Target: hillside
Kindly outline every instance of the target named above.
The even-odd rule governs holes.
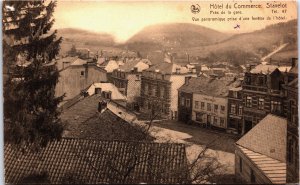
[[[154,25],[146,27],[131,38],[127,41],[125,45],[130,49],[143,51],[146,50],[150,50],[178,48],[188,48],[192,47],[209,45],[221,41],[229,36],[229,35],[201,26],[193,24],[183,23],[173,23],[171,24],[162,24]]]
[[[176,57],[189,55],[190,62],[207,62],[211,63],[219,61],[228,61],[235,64],[243,64],[249,61],[254,61],[259,62],[261,58],[269,54],[281,45],[287,43],[287,46],[279,52],[272,55],[271,59],[286,60],[297,55],[297,19],[292,21],[276,24],[269,26],[264,29],[242,34],[230,35],[197,25],[185,23],[159,24],[146,27],[131,38],[126,43],[122,44],[115,43],[113,36],[108,34],[91,32],[90,31],[67,28],[58,30],[58,35],[63,36],[64,40],[61,46],[61,54],[64,54],[71,49],[72,44],[75,44],[77,48],[82,47],[89,48],[92,52],[96,52],[100,50],[123,51],[139,51],[142,56],[155,60],[151,63],[157,63],[162,61],[164,51],[174,53]],[[186,61],[184,57],[181,61]]]
[[[187,52],[192,56],[208,57],[213,54],[218,55],[223,55],[232,51],[238,51],[250,54],[253,57],[259,59],[272,51],[281,44],[288,43],[288,45],[282,52],[286,51],[297,50],[297,20],[293,20],[288,22],[276,24],[269,26],[264,29],[248,33],[234,35],[229,38],[224,40],[219,43],[202,47],[196,47],[190,48]],[[289,57],[289,54],[284,56]],[[177,52],[181,52],[178,49]],[[290,51],[285,53],[291,53]]]
[[[61,55],[65,55],[70,49],[73,44],[78,48],[89,48],[92,52],[96,52],[101,49],[111,49],[115,44],[114,38],[112,35],[104,33],[98,33],[85,30],[70,28],[66,28],[62,29],[58,29],[58,37],[62,36],[63,37],[63,41],[61,45],[61,49],[60,53]]]

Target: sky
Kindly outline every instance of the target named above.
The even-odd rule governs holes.
[[[132,1],[128,2],[106,1],[59,1],[58,2],[54,15],[55,21],[54,28],[76,28],[88,30],[95,32],[99,32],[112,34],[115,37],[116,41],[124,42],[145,27],[151,25],[165,23],[190,23],[200,25],[224,32],[235,33],[241,33],[261,29],[270,24],[280,22],[283,20],[273,20],[274,13],[272,13],[272,9],[266,7],[266,2],[244,1],[243,3],[236,1],[230,1],[230,5],[234,6],[234,3],[251,5],[256,4],[261,4],[263,8],[241,9],[231,9],[232,14],[221,15],[219,14],[212,14],[210,6],[212,4],[224,4],[224,9],[228,2],[224,2],[216,1],[215,3],[212,1],[206,2],[202,1],[186,2],[173,1],[149,2],[136,2]],[[297,5],[295,1],[281,2],[283,3],[287,3],[287,8],[281,8],[273,9],[280,11],[275,15],[280,16],[285,16],[285,21],[297,18]],[[193,18],[215,18],[219,17],[226,18],[226,21],[221,22],[193,21]],[[227,19],[234,17],[249,17],[250,21],[227,21]],[[272,17],[272,20],[252,21],[252,16],[257,17],[257,16],[264,17],[268,16]],[[196,14],[191,12],[191,5],[198,4],[200,8],[200,12]],[[242,11],[242,14],[232,15],[234,11]],[[235,25],[240,25],[240,29],[234,29]],[[286,13],[280,12],[285,9],[287,9]],[[219,13],[222,13],[219,8]]]

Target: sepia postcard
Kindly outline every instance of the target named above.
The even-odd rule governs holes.
[[[3,183],[8,184],[288,184],[299,184],[298,59],[298,22],[297,1],[209,0],[189,1],[121,1],[71,0],[67,1],[43,0],[22,1],[4,0],[2,6],[3,129],[4,133],[3,157]]]

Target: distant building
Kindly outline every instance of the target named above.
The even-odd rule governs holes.
[[[286,184],[286,153],[287,121],[286,119],[272,114],[269,114],[264,118],[252,129],[239,140],[236,142],[235,159],[235,175],[238,180],[244,183],[259,184]]]
[[[91,85],[92,83],[97,82],[103,82],[107,81],[107,75],[106,71],[99,67],[94,63],[83,60],[78,58],[70,64],[67,64],[67,67],[65,67],[59,71],[60,76],[58,82],[56,86],[56,96],[60,96],[64,94],[64,92],[66,96],[65,96],[64,100],[68,100],[79,94],[83,90]]]
[[[260,64],[249,70],[249,72],[246,72],[242,86],[243,102],[244,102],[243,115],[244,119],[243,128],[243,133],[246,133],[268,114],[270,113],[282,116],[284,115],[283,107],[284,101],[284,95],[282,89],[282,84],[284,84],[284,76],[282,72],[278,68],[278,66],[274,65],[268,65]]]
[[[108,73],[110,74],[111,73],[116,69],[118,69],[120,67],[119,63],[115,60],[105,60],[103,61],[101,57],[99,60],[98,58],[97,66],[98,66],[103,69]]]
[[[151,110],[154,111],[161,111],[162,114],[170,119],[178,119],[178,88],[182,86],[185,82],[185,76],[192,76],[196,77],[196,73],[192,73],[186,68],[173,63],[163,62],[150,67],[142,72],[141,83],[141,102],[143,109],[143,111],[147,112]],[[154,106],[158,106],[160,109],[153,109]]]
[[[110,77],[110,81],[119,89],[119,91],[123,93],[127,98],[128,103],[133,105],[133,102],[138,107],[138,103],[136,98],[140,97],[141,87],[141,79],[142,71],[149,68],[149,65],[142,60],[140,59],[131,59],[133,60],[128,60],[119,68],[114,70],[111,75]]]
[[[227,106],[228,102],[227,98],[229,89],[240,85],[240,82],[236,81],[230,81],[210,78],[204,77],[198,77],[196,78],[192,78],[186,81],[186,82],[183,86],[179,88],[179,95],[178,99],[179,103],[178,105],[179,115],[179,120],[187,122],[189,119],[201,125],[207,127],[213,127],[218,128],[227,129]]]

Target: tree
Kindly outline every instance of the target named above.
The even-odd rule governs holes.
[[[69,52],[68,50],[68,55],[72,57],[76,56],[77,54],[76,46],[73,44],[70,50]]]
[[[48,2],[47,4],[43,1],[10,1],[8,0],[3,2],[3,31],[4,36],[3,42],[4,48],[3,65],[7,70],[7,79],[4,83],[4,129],[5,143],[9,143],[19,148],[24,148],[29,147],[32,149],[38,149],[46,146],[49,141],[55,140],[61,138],[64,127],[59,118],[59,112],[56,106],[61,102],[63,97],[55,97],[55,87],[58,80],[59,73],[55,64],[52,60],[56,57],[60,49],[60,45],[62,38],[56,38],[57,31],[49,32],[54,22],[53,15],[54,9],[56,5],[55,1]]]

